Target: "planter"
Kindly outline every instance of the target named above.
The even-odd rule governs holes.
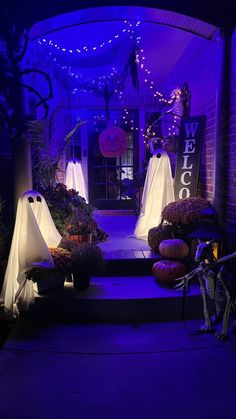
[[[88,274],[78,273],[73,273],[72,276],[73,280],[73,284],[74,288],[80,291],[85,290],[90,287],[90,277]]]
[[[69,236],[70,240],[74,241],[78,243],[92,243],[92,233],[87,234],[73,235],[71,235]]]
[[[37,280],[36,285],[36,290],[38,294],[42,294],[46,292],[54,290],[59,288],[63,288],[64,286],[65,278],[65,274],[63,273],[53,271],[47,273]]]

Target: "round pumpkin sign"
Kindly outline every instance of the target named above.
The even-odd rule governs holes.
[[[99,144],[100,150],[103,156],[108,157],[120,157],[126,152],[128,144],[127,141],[127,136],[125,131],[119,127],[113,126],[114,127],[109,127],[102,131],[99,137]]]

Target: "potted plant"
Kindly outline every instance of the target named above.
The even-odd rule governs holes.
[[[191,197],[183,199],[173,202],[172,202],[165,206],[162,212],[162,217],[166,222],[177,225],[191,225],[197,222],[202,211],[203,210],[210,207],[209,201],[203,198],[197,197]]]
[[[75,241],[79,243],[89,242],[90,244],[92,241],[92,235],[96,230],[96,223],[91,216],[83,212],[79,209],[78,208],[74,208],[71,214],[66,220],[66,225],[65,230],[70,239]]]
[[[57,184],[47,186],[46,188],[40,190],[44,197],[46,201],[48,206],[54,222],[57,228],[61,235],[64,235],[66,231],[66,227],[67,219],[72,213],[74,209],[76,209],[89,217],[93,217],[93,212],[94,210],[92,206],[86,203],[85,199],[78,194],[78,192],[73,189],[68,190],[66,186],[62,183],[55,183]]]
[[[104,266],[104,260],[103,253],[102,249],[98,246],[94,244],[90,243],[83,243],[73,246],[71,252],[71,268],[73,279],[73,284],[75,288],[79,290],[83,290],[88,288],[90,284],[90,279],[91,275],[98,274],[103,270]],[[67,241],[67,245],[70,246],[70,241]],[[65,247],[66,245],[65,241],[64,243]]]
[[[211,206],[208,200],[198,197],[190,197],[173,202],[172,202],[165,206],[162,212],[162,219],[166,222],[172,225],[174,229],[174,235],[179,238],[186,240],[188,236],[196,226],[199,220],[202,211],[207,208]]]
[[[72,234],[72,228],[70,234],[67,230],[68,223],[74,225],[75,231],[77,224],[76,217],[83,221],[83,228],[85,231],[85,224],[91,224],[88,228],[90,235],[92,231],[92,242],[106,241],[108,235],[100,228],[98,226],[93,217],[94,208],[90,205],[86,203],[85,199],[78,194],[78,192],[73,189],[69,189],[62,183],[57,183],[51,187],[51,185],[40,191],[43,195],[46,201],[55,225],[62,236]]]
[[[47,269],[35,267],[26,272],[26,276],[28,280],[31,280],[37,284],[38,293],[40,294],[47,291],[54,289],[63,287],[65,279],[66,274],[71,274],[71,252],[61,247],[56,248],[49,248],[54,264],[54,269]]]

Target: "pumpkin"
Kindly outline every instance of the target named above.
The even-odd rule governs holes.
[[[180,277],[186,274],[186,270],[187,271],[185,266],[182,262],[170,260],[161,260],[159,261],[154,263],[152,270],[153,275],[156,277],[159,282],[164,283],[168,285],[172,285],[173,284],[175,279]]]
[[[186,257],[189,253],[189,248],[187,244],[181,239],[166,239],[161,242],[159,246],[159,251],[162,256],[169,258],[178,259],[182,259]]]
[[[125,131],[119,127],[115,126],[111,126],[102,131],[99,137],[99,144],[100,150],[102,155],[106,157],[120,157],[126,152],[128,145],[127,139],[127,135]]]

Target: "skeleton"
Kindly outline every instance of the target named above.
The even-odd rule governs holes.
[[[231,310],[236,302],[236,283],[232,284],[225,272],[226,269],[224,263],[225,262],[236,257],[236,252],[233,253],[219,259],[214,258],[213,249],[214,239],[208,243],[198,241],[198,244],[195,256],[195,261],[199,262],[199,266],[184,276],[175,280],[178,282],[175,289],[182,290],[186,289],[190,280],[197,276],[200,286],[201,293],[203,301],[203,308],[205,323],[201,326],[200,331],[205,333],[213,331],[213,325],[223,318],[222,327],[221,332],[216,332],[216,337],[220,340],[224,340],[227,336]],[[214,301],[215,307],[215,317],[211,318],[210,316],[207,298],[207,294]]]

